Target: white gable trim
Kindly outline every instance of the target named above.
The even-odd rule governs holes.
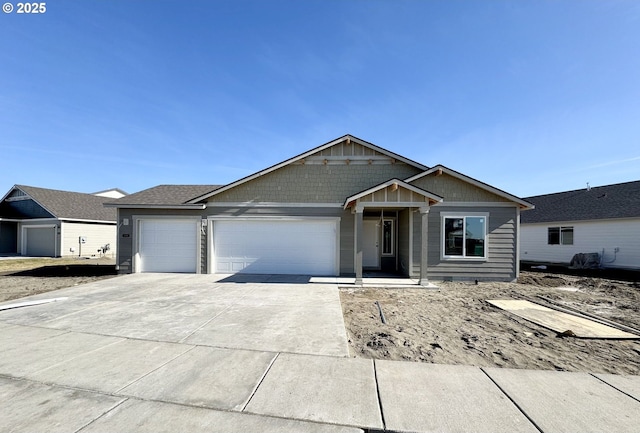
[[[357,194],[347,198],[344,203],[343,208],[346,209],[350,203],[354,202],[359,199],[375,192],[395,184],[399,187],[401,187],[427,198],[432,201],[439,203],[443,202],[443,198],[420,188],[416,187],[398,179],[392,179],[390,180],[375,186]],[[390,202],[386,204],[398,204]]]
[[[0,202],[4,202],[7,198],[14,190],[18,190],[25,194],[28,200],[29,199],[33,200],[36,204],[43,208],[46,212],[50,213],[54,218],[58,218],[58,217],[55,213],[51,211],[37,200],[25,191],[16,185],[13,186],[5,195]]]
[[[193,204],[206,199],[264,175],[272,172],[292,163],[303,159],[313,154],[321,151],[347,140],[386,155],[397,160],[425,171],[428,167],[370,143],[350,135],[346,135],[294,157],[234,182],[206,194],[193,199],[186,203]]]
[[[532,209],[536,206],[515,196],[498,189],[448,168],[442,165],[438,165],[434,167],[407,179],[404,181],[409,183],[428,175],[437,172],[445,173],[451,176],[471,184],[479,188],[483,189],[501,197],[505,198],[518,204],[523,209]]]

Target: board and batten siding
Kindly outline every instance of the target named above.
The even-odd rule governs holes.
[[[428,235],[429,239],[428,278],[435,280],[472,280],[511,281],[517,278],[516,254],[517,224],[517,207],[463,207],[455,206],[449,207],[438,205],[431,207],[429,215]],[[442,241],[442,212],[451,213],[462,215],[484,212],[488,213],[487,257],[485,261],[457,259],[441,259]],[[413,253],[412,272],[411,276],[417,278],[420,274],[421,217],[420,213],[413,213]]]
[[[116,224],[97,224],[70,222],[61,222],[61,233],[62,237],[61,252],[61,256],[99,257],[104,255],[97,250],[107,244],[110,244],[110,250],[106,252],[105,257],[115,257],[117,249],[116,235],[117,229]],[[79,239],[82,235],[86,240],[85,244],[80,244]]]
[[[556,263],[568,265],[575,254],[580,253],[597,253],[602,255],[604,250],[603,267],[617,268],[640,269],[640,219],[610,219],[608,220],[557,222],[550,222],[521,225],[521,260],[527,262]],[[573,245],[548,245],[548,227],[573,227],[574,241]],[[615,248],[619,249],[616,254]]]

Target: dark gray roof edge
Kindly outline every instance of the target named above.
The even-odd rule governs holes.
[[[524,197],[523,200],[533,199],[543,197],[550,197],[556,195],[574,193],[582,192],[590,190],[627,185],[636,184],[640,184],[640,179],[635,181],[629,181],[611,184],[595,186],[591,186],[572,190],[560,191],[555,192],[546,194],[541,194],[532,196]]]

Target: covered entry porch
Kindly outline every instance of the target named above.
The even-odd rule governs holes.
[[[419,285],[429,285],[427,274],[428,216],[430,206],[444,201],[441,197],[397,179],[392,179],[377,186],[347,198],[344,204],[344,209],[350,209],[355,216],[354,239],[354,257],[355,285],[362,285],[364,272],[372,270],[377,270],[410,276],[412,264],[419,262],[420,274]],[[414,213],[419,213],[421,241],[418,248],[413,245]]]

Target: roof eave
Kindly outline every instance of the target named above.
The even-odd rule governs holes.
[[[439,164],[423,172],[406,179],[405,182],[409,183],[440,170],[447,174],[472,184],[480,188],[518,204],[521,210],[530,210],[536,207],[532,204],[516,196],[499,189],[458,172],[445,166]]]
[[[317,147],[279,163],[240,179],[208,193],[195,198],[186,202],[192,204],[201,201],[230,189],[234,187],[252,180],[274,171],[278,169],[335,145],[348,139],[363,146],[370,148],[374,150],[388,155],[398,160],[413,166],[421,170],[425,170],[429,168],[417,162],[375,145],[353,136],[349,134],[343,136]]]
[[[198,210],[202,210],[206,208],[206,204],[126,204],[108,203],[104,203],[104,206],[110,208],[137,209],[179,209]]]

